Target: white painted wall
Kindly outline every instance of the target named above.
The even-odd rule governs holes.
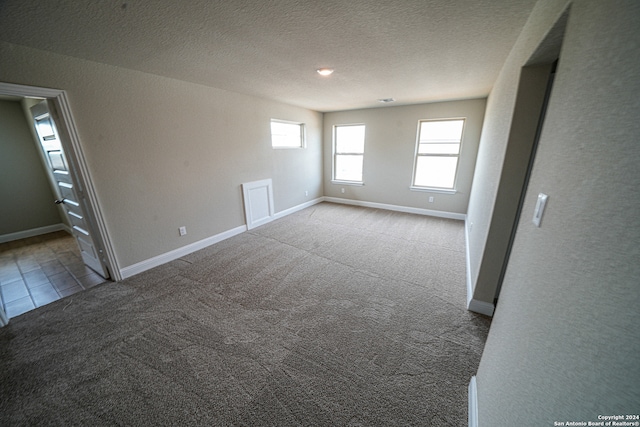
[[[466,214],[486,102],[485,98],[456,101],[404,106],[386,107],[325,113],[324,118],[324,190],[326,196],[362,201],[460,214]],[[455,194],[446,194],[435,192],[411,191],[410,187],[412,183],[413,166],[419,120],[427,119],[454,118],[465,117],[466,121],[459,164],[459,172]],[[353,186],[340,183],[332,183],[333,126],[354,123],[366,124],[363,182],[364,186]],[[434,197],[434,202],[428,202],[430,196]],[[345,188],[345,193],[341,193],[341,188]]]
[[[639,51],[640,2],[632,0],[573,0],[556,79],[520,223],[493,322],[477,374],[479,426],[550,426],[556,421],[598,421],[598,415],[637,414],[640,397],[640,328],[640,247],[640,191],[640,144],[640,123],[636,117],[640,106]],[[468,218],[475,221],[471,244],[474,270],[478,270],[492,210],[520,69],[569,2],[544,0],[539,1],[490,95]],[[540,229],[530,222],[538,192],[550,195]]]
[[[278,212],[322,196],[322,172],[321,113],[253,97],[9,44],[1,43],[0,50],[3,65],[0,69],[0,81],[67,90],[85,156],[121,269],[231,229],[244,224],[241,183],[268,178],[273,178],[275,207]],[[307,127],[307,148],[302,150],[272,150],[270,143],[270,118],[304,122]],[[181,238],[178,234],[178,226],[186,226],[188,234]]]

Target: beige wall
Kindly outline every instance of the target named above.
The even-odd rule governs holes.
[[[16,101],[0,101],[0,201],[0,236],[21,232],[62,223],[58,210],[53,202],[55,197],[45,173],[43,164],[30,130],[20,103]]]
[[[502,291],[477,376],[480,426],[553,425],[553,421],[597,420],[598,414],[638,413],[640,373],[639,296],[640,259],[639,194],[640,137],[638,60],[640,3],[634,0],[573,0],[554,89],[529,188]],[[121,268],[243,224],[240,183],[273,176],[277,211],[323,195],[343,197],[329,181],[331,176],[330,130],[333,123],[365,122],[369,129],[365,167],[365,187],[347,187],[347,198],[464,213],[466,202],[452,204],[439,194],[431,207],[425,193],[409,192],[417,121],[439,105],[396,107],[325,114],[324,160],[322,155],[322,114],[260,99],[1,43],[0,81],[67,89],[89,166]],[[568,5],[569,0],[540,0],[505,64],[488,100],[469,205],[471,270],[474,286],[483,262],[497,198],[521,70]],[[268,134],[270,117],[306,122],[309,140],[307,150],[270,150]],[[551,196],[540,229],[530,222],[537,193],[545,192]],[[488,299],[496,286],[473,290]],[[176,227],[186,225],[190,234],[180,239]],[[457,108],[446,114],[464,114]]]
[[[325,113],[324,118],[324,188],[326,196],[362,201],[462,214],[466,213],[486,100],[482,99],[467,100],[406,106],[386,107]],[[459,164],[459,171],[456,194],[448,194],[410,190],[412,179],[414,156],[416,145],[418,121],[424,119],[453,118],[465,117],[466,121]],[[363,179],[364,186],[346,185],[342,183],[332,183],[332,149],[333,125],[357,123],[366,125]],[[430,196],[434,197],[434,203],[427,202]],[[341,193],[341,188],[345,188],[345,194]]]
[[[83,149],[120,268],[126,267],[244,224],[241,183],[273,177],[275,208],[277,212],[322,196],[321,113],[248,96],[13,45],[2,42],[0,49],[3,65],[0,69],[0,81],[67,90]],[[304,122],[307,127],[307,148],[302,150],[273,150],[270,145],[270,118]],[[186,226],[188,235],[178,237],[178,226]]]
[[[535,8],[523,31],[507,59],[487,101],[487,108],[482,130],[482,134],[467,216],[470,275],[474,299],[482,302],[493,303],[514,219],[513,204],[519,193],[507,176],[503,174],[509,139],[512,134],[513,119],[522,67],[527,63],[567,7],[568,1],[552,1]],[[517,140],[511,150],[518,150]],[[510,200],[498,197],[505,194]]]
[[[554,421],[598,421],[597,415],[638,414],[640,367],[637,359],[640,352],[640,301],[639,196],[640,124],[636,117],[640,104],[639,56],[640,36],[636,26],[640,19],[640,3],[633,0],[622,1],[576,0],[572,2],[556,78],[513,249],[498,304],[477,375],[479,426],[532,426],[553,425]],[[568,2],[541,0],[537,5],[490,95],[468,218],[475,221],[471,250],[476,271],[482,260],[483,238],[487,235],[508,134],[520,69],[563,11]],[[541,191],[550,196],[540,229],[531,224],[536,198]]]

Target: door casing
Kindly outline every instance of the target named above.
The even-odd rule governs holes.
[[[104,252],[100,246],[96,245],[93,233],[94,227],[86,216],[86,199],[83,192],[77,189],[75,183],[77,181],[69,167],[69,162],[61,144],[61,134],[58,130],[60,121],[50,100],[43,100],[29,108],[32,117],[32,121],[46,170],[57,198],[55,203],[60,205],[62,214],[65,218],[71,233],[77,241],[83,263],[104,278],[110,277],[103,258]]]
[[[71,111],[67,95],[64,90],[36,87],[0,82],[0,95],[45,98],[51,101],[56,110],[59,121],[59,128],[61,143],[69,164],[69,168],[77,186],[83,191],[86,202],[86,215],[89,220],[98,245],[102,248],[103,261],[112,279],[118,281],[123,280],[111,241],[85,159],[79,137]]]

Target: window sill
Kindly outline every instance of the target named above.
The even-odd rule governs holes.
[[[351,181],[331,180],[331,184],[342,185],[360,186],[364,186],[364,182]]]
[[[450,194],[455,194],[458,192],[454,189],[444,189],[434,188],[424,187],[410,186],[410,190],[413,191],[427,192],[431,193]]]

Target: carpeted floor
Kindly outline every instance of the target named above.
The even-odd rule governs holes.
[[[490,323],[489,319],[466,311],[464,231],[463,222],[379,210],[322,203],[119,283],[104,284],[24,314],[0,330],[0,425],[134,425],[291,426],[460,426],[467,423],[467,384],[476,371]]]

